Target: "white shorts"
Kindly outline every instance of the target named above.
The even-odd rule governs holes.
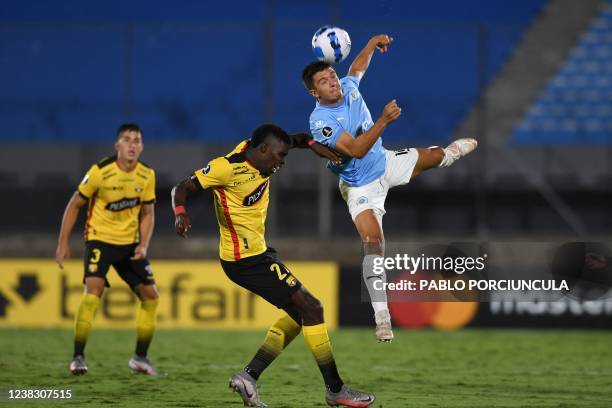
[[[340,179],[339,188],[342,196],[347,204],[351,216],[354,221],[358,214],[372,208],[378,217],[382,217],[386,212],[384,206],[386,197],[390,188],[409,183],[415,166],[419,156],[417,148],[412,148],[395,151],[386,150],[386,162],[385,173],[377,179],[365,185],[357,187],[350,187]]]

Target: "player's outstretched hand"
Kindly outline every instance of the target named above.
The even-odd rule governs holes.
[[[191,224],[189,216],[185,213],[186,214],[180,214],[175,217],[175,229],[178,235],[184,238],[188,237],[186,236],[187,232],[191,229]]]
[[[147,249],[148,248],[143,245],[138,245],[134,250],[134,255],[129,259],[134,260],[138,260],[145,259],[147,253]]]
[[[331,161],[336,164],[342,163],[343,157],[339,153],[332,149],[318,142],[315,142],[310,145],[311,150],[320,157],[325,158]]]
[[[388,51],[388,48],[390,44],[393,40],[393,38],[385,34],[381,34],[373,37],[370,40],[370,44],[374,45],[379,52],[384,53]]]
[[[309,146],[309,141],[313,139],[313,138],[309,133],[301,132],[302,133],[297,133],[289,135],[292,141],[292,147],[303,148],[308,148]]]
[[[60,269],[63,269],[63,266],[64,260],[69,258],[70,256],[70,250],[68,245],[66,244],[58,244],[58,246],[56,250],[55,260]]]
[[[381,119],[387,124],[391,123],[398,119],[401,114],[401,108],[397,104],[395,99],[387,104],[384,109],[382,114]]]

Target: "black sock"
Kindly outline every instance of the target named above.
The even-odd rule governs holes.
[[[135,354],[140,357],[146,358],[147,356],[148,349],[150,344],[150,338],[149,341],[138,341],[136,347]]]
[[[321,372],[325,383],[327,388],[332,392],[336,393],[340,391],[343,385],[343,382],[340,377],[334,360],[331,363],[319,366]]]
[[[73,357],[75,357],[79,355],[82,355],[84,358],[84,350],[86,343],[82,342],[76,342],[75,340],[74,346],[74,350]]]

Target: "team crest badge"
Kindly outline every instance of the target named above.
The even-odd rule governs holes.
[[[98,269],[98,266],[99,265],[91,263],[93,264],[89,264],[88,269],[89,272],[92,273],[96,273]]]
[[[295,277],[294,276],[291,276],[287,277],[285,282],[286,282],[289,287],[294,287],[296,285],[297,281]]]
[[[354,92],[351,92],[350,96],[353,101],[357,100],[359,95],[357,91],[352,91]]]
[[[148,276],[151,277],[153,276],[153,272],[151,267],[150,265],[146,265],[145,268],[146,271]]]

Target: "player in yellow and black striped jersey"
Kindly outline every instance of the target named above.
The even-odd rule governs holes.
[[[291,146],[309,148],[316,153],[333,161],[338,161],[342,158],[330,149],[313,141],[311,136],[305,133],[290,135],[278,126],[269,124],[257,128],[250,139],[241,143],[230,154],[212,160],[207,165],[173,188],[172,195],[176,232],[183,237],[192,226],[185,206],[189,195],[203,189],[212,189],[215,211],[220,233],[220,251],[221,265],[228,278],[237,284],[258,295],[287,313],[269,329],[264,343],[244,369],[230,377],[230,387],[239,393],[246,406],[266,407],[259,399],[256,382],[260,375],[295,337],[303,331],[305,339],[315,358],[327,387],[326,398],[336,404],[353,407],[367,407],[375,401],[372,394],[351,390],[343,382],[337,370],[323,316],[322,305],[297,279],[281,261],[274,249],[267,246],[265,239],[265,223],[269,199],[270,177],[283,166]],[[303,406],[313,405],[305,401]]]
[[[116,245],[131,245],[139,242],[140,211],[142,206],[151,204],[155,202],[155,173],[153,169],[137,160],[134,170],[125,171],[121,168],[116,155],[105,159],[92,166],[78,187],[78,191],[82,198],[89,201],[88,211],[85,232],[85,241],[91,241],[95,240]]]
[[[62,222],[55,260],[62,269],[64,260],[69,256],[69,239],[81,207],[89,202],[85,230],[84,277],[85,293],[81,301],[75,320],[75,334],[73,359],[69,370],[76,375],[86,374],[87,370],[84,355],[84,350],[95,313],[105,286],[109,286],[106,275],[111,265],[141,301],[137,319],[137,344],[135,353],[128,365],[134,371],[155,375],[160,374],[146,357],[154,330],[159,294],[156,287],[152,271],[146,256],[154,225],[155,173],[153,169],[139,161],[143,148],[141,128],[134,124],[125,124],[119,127],[115,147],[117,155],[104,159],[90,168],[67,205]]]
[[[266,249],[265,234],[265,222],[269,200],[269,176],[260,174],[258,170],[243,157],[244,152],[248,147],[248,142],[244,141],[237,146],[229,155],[212,160],[206,167],[195,172],[192,181],[201,188],[213,188],[215,211],[219,223],[220,233],[220,259],[227,261],[236,261],[263,253]]]

